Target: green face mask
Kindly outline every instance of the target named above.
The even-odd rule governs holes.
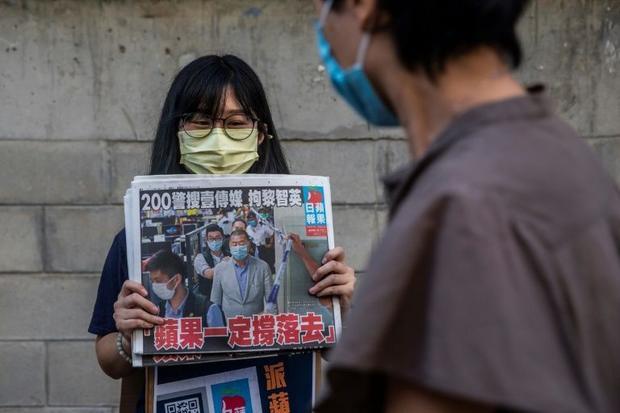
[[[194,138],[184,131],[178,131],[181,156],[180,163],[193,173],[200,174],[241,174],[247,172],[259,157],[257,152],[258,140],[258,131],[254,128],[249,137],[250,130],[242,129],[228,133],[238,133],[240,137],[248,137],[243,139],[234,139],[228,136],[222,128],[214,128],[208,135],[202,138]]]

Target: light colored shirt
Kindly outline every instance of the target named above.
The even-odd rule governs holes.
[[[266,225],[262,224],[258,224],[254,227],[248,225],[247,232],[250,237],[255,245],[260,246],[265,245],[268,238],[273,236],[274,232],[271,228]]]
[[[206,317],[207,321],[207,325],[211,327],[221,327],[225,326],[223,318],[222,312],[217,305],[211,304],[207,309],[204,316]],[[189,295],[189,291],[179,306],[176,310],[171,306],[169,299],[165,303],[165,317],[178,319],[183,317],[184,309]]]
[[[207,262],[203,254],[199,252],[194,259],[194,269],[196,273],[201,276],[203,275],[204,271],[211,268]],[[212,255],[214,262],[214,266],[220,263],[225,255],[217,256],[213,254]]]
[[[245,297],[245,292],[247,288],[248,276],[248,267],[246,259],[246,265],[242,266],[238,265],[235,261],[234,266],[235,274],[239,285],[239,289],[241,297]]]

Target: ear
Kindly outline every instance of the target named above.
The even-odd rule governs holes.
[[[265,138],[270,139],[273,137],[268,133],[268,127],[266,123],[261,122],[258,126],[258,145],[261,145],[265,139]]]
[[[173,278],[178,276],[179,282],[175,285],[174,289],[176,289],[182,282],[182,277],[180,273],[175,274],[172,278]]]
[[[353,6],[353,12],[360,24],[363,31],[372,32],[386,26],[389,20],[389,16],[380,10],[377,3],[377,0],[352,0]]]

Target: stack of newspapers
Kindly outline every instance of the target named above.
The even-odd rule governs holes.
[[[315,395],[319,360],[315,351],[334,345],[340,333],[341,323],[338,298],[318,298],[307,291],[315,284],[310,275],[320,266],[324,253],[335,246],[329,181],[328,177],[283,175],[167,175],[135,177],[125,195],[124,204],[129,278],[143,285],[149,293],[148,297],[160,310],[164,323],[147,330],[135,330],[132,341],[132,359],[134,367],[151,367],[152,383],[146,409],[157,412],[269,412],[279,405],[285,411],[309,410]]]

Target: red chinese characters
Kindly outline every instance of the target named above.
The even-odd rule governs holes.
[[[315,312],[310,312],[300,317],[301,323],[300,327],[301,333],[301,340],[302,344],[316,343],[319,344],[326,340],[323,333],[324,325],[322,321],[322,316],[314,313]]]
[[[180,348],[185,349],[201,349],[204,343],[204,335],[202,329],[202,317],[191,317],[189,318],[184,318],[180,319],[180,333],[179,340]]]
[[[165,349],[163,350],[176,349],[179,347],[178,333],[179,325],[179,320],[172,318],[164,318],[164,324],[155,327],[154,336],[154,345],[156,350]]]
[[[300,344],[300,330],[299,315],[294,313],[283,313],[277,315],[276,318],[277,343],[283,345]]]
[[[276,324],[276,317],[272,314],[261,314],[257,315],[254,315],[252,319],[252,341],[254,346],[273,346],[275,342],[276,330],[275,328]]]
[[[241,347],[248,347],[252,345],[251,318],[243,316],[236,316],[228,319],[228,326],[229,332],[228,345],[232,347],[238,346]]]

